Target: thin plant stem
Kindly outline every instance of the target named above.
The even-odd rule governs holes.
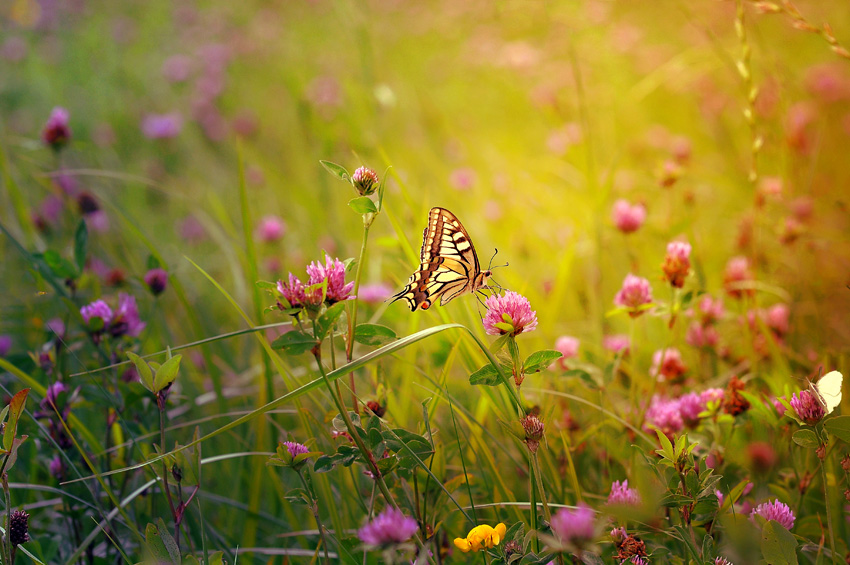
[[[167,460],[163,458],[162,470],[162,479],[170,510],[175,523],[175,540],[179,549],[180,540],[179,539],[179,523],[177,517],[177,513],[171,496],[168,478]],[[157,400],[160,410],[160,438],[161,452],[166,454],[165,431],[165,421],[164,400],[160,404],[160,400],[158,396]]]
[[[375,216],[370,213],[363,216],[364,228],[363,237],[359,256],[355,271],[354,290],[354,296],[351,303],[348,320],[348,333],[346,346],[346,360],[350,363],[353,357],[354,335],[356,330],[357,312],[357,305],[363,264],[365,257],[369,232],[370,228]],[[355,388],[354,377],[353,371],[350,375],[350,384],[352,395],[352,400],[354,411],[359,414],[359,406]]]
[[[6,533],[3,542],[3,549],[4,561],[9,564],[13,563],[13,549],[11,541],[11,500],[8,482],[8,476],[5,470],[9,457],[8,453],[5,459],[4,457],[3,467],[0,471],[0,480],[2,480],[2,485],[4,493],[4,497],[6,508]]]
[[[830,536],[830,544],[832,564],[836,564],[836,555],[835,546],[834,531],[832,519],[831,502],[828,492],[828,487],[827,474],[825,466],[825,459],[821,463],[822,478],[824,490],[825,502],[827,517],[827,524]]]
[[[321,352],[318,345],[313,351],[320,374],[338,409],[340,414],[344,421],[347,429],[370,469],[373,475],[374,479],[385,498],[387,503],[396,508],[398,508],[385,483],[381,472],[378,468],[371,453],[366,447],[357,431],[355,430],[354,425],[342,401],[339,387],[332,387],[323,366],[321,359]]]
[[[311,498],[311,509],[318,528],[324,552],[324,559],[326,564],[330,563],[329,558],[327,541],[325,537],[324,530],[320,517],[318,509],[318,502],[313,490],[304,477],[301,470],[296,470],[299,478],[304,486],[305,490]]]

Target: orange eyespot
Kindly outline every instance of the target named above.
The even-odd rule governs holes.
[[[430,301],[427,301],[427,300],[423,302],[422,303],[420,306],[422,310],[428,310],[431,304]]]

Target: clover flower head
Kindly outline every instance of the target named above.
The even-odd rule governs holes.
[[[297,442],[287,441],[282,443],[287,449],[291,457],[294,458],[300,454],[304,454],[309,452],[309,448],[302,444]]]
[[[354,286],[354,282],[345,283],[345,265],[336,258],[326,256],[324,265],[319,262],[312,262],[307,268],[307,272],[309,277],[308,286],[317,285],[327,281],[326,301],[330,304],[350,299],[350,294]]]
[[[746,290],[739,288],[740,284],[753,278],[748,259],[742,256],[738,256],[730,259],[726,266],[724,274],[724,286],[728,294],[735,298],[740,298],[745,294],[751,294],[752,290]]]
[[[676,399],[665,399],[657,395],[653,397],[645,416],[645,428],[649,431],[657,428],[669,438],[682,430],[684,425],[680,410],[680,402]]]
[[[357,298],[361,301],[368,304],[374,304],[382,302],[394,294],[394,290],[390,287],[381,283],[360,286]]]
[[[465,538],[455,538],[453,544],[464,553],[475,552],[485,549],[489,549],[498,546],[504,538],[507,529],[504,523],[499,523],[494,527],[484,524],[475,527],[469,532]]]
[[[585,504],[580,503],[575,509],[563,508],[553,515],[550,523],[553,534],[564,543],[580,548],[592,541],[595,535],[595,512]]]
[[[273,215],[267,215],[260,220],[256,231],[260,240],[267,243],[275,242],[282,238],[286,231],[286,224],[280,217]]]
[[[53,149],[58,150],[65,146],[70,140],[71,136],[71,131],[69,125],[69,112],[65,109],[61,107],[54,107],[46,123],[42,132],[42,141]]]
[[[641,498],[637,489],[629,488],[627,479],[622,481],[614,481],[611,486],[611,491],[608,498],[607,504],[612,505],[624,505],[635,506],[640,504]]]
[[[814,425],[821,421],[826,414],[826,410],[816,397],[811,391],[805,390],[798,394],[794,393],[790,401],[790,405],[795,411],[798,417],[807,424]]]
[[[11,349],[13,344],[12,336],[8,335],[4,334],[5,335],[0,335],[0,357],[5,357]]]
[[[611,335],[603,336],[602,344],[605,349],[615,354],[621,351],[628,354],[630,347],[630,340],[628,336],[624,334],[615,334]]]
[[[377,173],[373,170],[362,165],[361,167],[357,168],[352,175],[351,180],[354,187],[361,196],[367,196],[373,193],[378,187],[379,181]]]
[[[118,305],[110,325],[110,333],[116,337],[123,335],[128,335],[132,337],[137,337],[146,326],[146,323],[141,321],[136,301],[134,296],[124,293],[119,293]]]
[[[612,219],[617,229],[626,234],[637,231],[643,224],[646,219],[647,213],[646,208],[641,204],[631,205],[626,199],[619,199],[614,204],[612,211]]]
[[[295,308],[299,308],[308,305],[309,302],[305,292],[305,286],[301,281],[290,272],[287,284],[280,280],[277,283],[277,290],[284,298],[288,302],[290,307]]]
[[[774,520],[788,530],[793,528],[795,521],[795,515],[789,506],[777,500],[763,503],[755,507],[749,516],[754,522],[757,515],[766,520]]]
[[[507,291],[502,295],[494,294],[488,297],[485,303],[486,313],[483,319],[483,323],[486,333],[490,335],[502,335],[509,334],[513,336],[532,331],[536,328],[538,323],[536,311],[531,310],[530,304],[527,298],[513,291]]]
[[[150,139],[166,139],[176,137],[182,129],[183,123],[183,119],[181,115],[175,112],[164,114],[149,114],[144,117],[141,123],[141,129],[144,136]]]
[[[168,278],[168,272],[161,268],[156,268],[148,270],[144,277],[144,281],[153,295],[156,296],[162,293],[166,289]]]
[[[644,312],[639,307],[652,303],[652,292],[650,284],[648,280],[631,274],[628,274],[625,278],[621,288],[615,296],[614,303],[617,306],[628,308],[631,317],[635,317],[639,316]]]
[[[678,381],[687,371],[687,367],[684,363],[680,352],[676,348],[668,347],[662,350],[657,350],[653,355],[652,365],[650,371],[650,375],[657,375],[658,380]]]
[[[692,427],[699,423],[699,414],[705,410],[706,406],[700,394],[692,392],[679,397],[679,406],[680,414],[685,424]]]
[[[556,340],[555,349],[562,354],[564,360],[565,359],[573,358],[578,356],[578,351],[580,343],[580,339],[570,336],[561,336]]]
[[[371,521],[358,530],[358,537],[364,543],[371,546],[384,547],[402,543],[410,539],[418,529],[418,525],[415,519],[404,515],[401,511],[395,508],[389,507]]]
[[[675,241],[668,244],[667,251],[662,267],[666,279],[673,287],[682,288],[690,269],[690,262],[689,258],[691,251],[691,246],[686,242]]]
[[[704,295],[699,302],[697,308],[704,324],[712,323],[722,318],[724,311],[724,307],[722,298],[715,299],[708,295]]]
[[[105,301],[99,299],[81,308],[80,312],[86,324],[90,324],[94,318],[100,318],[103,322],[104,326],[108,325],[113,320],[113,314],[112,310]]]

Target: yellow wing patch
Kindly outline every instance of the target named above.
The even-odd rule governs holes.
[[[423,241],[420,253],[420,266],[411,276],[406,286],[393,297],[393,301],[404,299],[412,312],[418,308],[427,309],[440,297],[440,305],[444,305],[454,298],[466,292],[473,292],[484,286],[486,279],[482,274],[472,241],[462,224],[453,213],[443,208],[434,207],[430,210],[428,224],[423,234]]]

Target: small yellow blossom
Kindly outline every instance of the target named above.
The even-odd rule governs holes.
[[[482,549],[488,549],[499,545],[506,532],[506,527],[504,523],[500,523],[494,528],[488,525],[480,525],[473,528],[468,534],[466,538],[456,538],[454,541],[455,546],[465,553],[471,551],[476,552]]]

